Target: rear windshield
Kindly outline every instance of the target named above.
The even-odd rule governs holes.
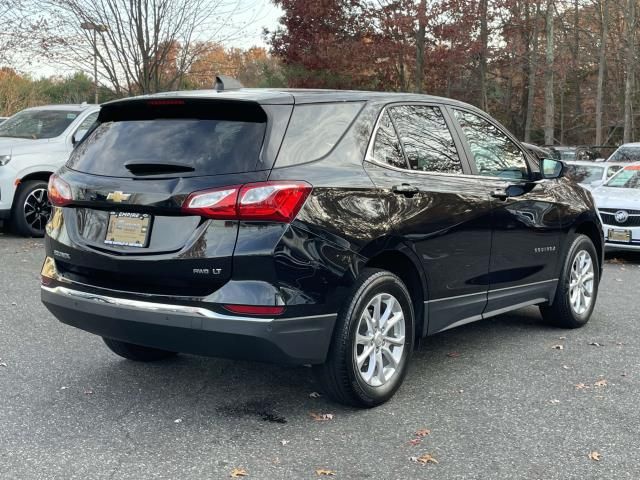
[[[198,118],[189,118],[184,109],[175,109],[169,118],[164,118],[157,112],[147,115],[136,114],[126,115],[119,111],[110,116],[108,112],[100,117],[101,122],[74,151],[67,165],[71,169],[97,175],[120,177],[135,177],[153,175],[204,176],[254,171],[258,163],[266,129],[266,116],[248,117],[247,121],[239,120],[237,112],[230,118]]]
[[[78,116],[81,112],[79,111],[59,110],[26,110],[15,115],[4,122],[0,121],[0,137],[22,138],[29,139],[49,139],[61,135]]]

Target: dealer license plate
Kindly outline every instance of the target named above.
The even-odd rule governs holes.
[[[630,243],[632,238],[631,231],[623,229],[608,229],[608,240],[610,241]]]
[[[106,236],[104,243],[110,245],[145,248],[148,244],[151,222],[151,216],[147,214],[120,212],[111,212],[109,216],[109,222]]]

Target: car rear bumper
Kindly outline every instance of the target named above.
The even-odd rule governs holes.
[[[42,286],[41,295],[44,305],[62,322],[101,336],[135,344],[183,353],[279,363],[300,364],[315,364],[324,362],[330,343],[336,314],[288,318],[259,318],[221,314],[204,307],[160,303],[122,298],[91,293],[61,286],[52,287]]]

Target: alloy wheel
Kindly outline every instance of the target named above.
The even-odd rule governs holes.
[[[358,324],[354,341],[354,360],[357,371],[363,381],[372,386],[377,387],[384,385],[390,381],[398,372],[405,346],[405,319],[401,304],[393,295],[386,293],[381,293],[372,298],[362,312]]]
[[[25,201],[23,206],[24,218],[27,224],[36,232],[43,233],[51,213],[51,206],[48,200],[48,194],[46,189],[42,188],[37,188],[30,192]]]
[[[593,296],[595,275],[593,262],[589,253],[585,250],[580,250],[575,257],[571,269],[569,288],[570,303],[573,310],[576,314],[581,315],[585,313],[591,306]]]

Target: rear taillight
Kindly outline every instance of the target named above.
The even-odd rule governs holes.
[[[284,306],[270,306],[248,305],[233,305],[225,304],[224,308],[233,313],[239,314],[258,315],[280,315],[284,312],[285,308]]]
[[[50,176],[48,187],[48,197],[49,201],[53,206],[57,206],[59,207],[67,205],[73,201],[71,188],[68,183],[55,174]]]
[[[198,215],[213,219],[256,220],[260,221],[291,222],[296,216],[312,189],[308,183],[300,181],[272,181],[246,184],[241,186],[231,186],[196,192],[188,196],[183,205],[182,209],[185,213]]]

